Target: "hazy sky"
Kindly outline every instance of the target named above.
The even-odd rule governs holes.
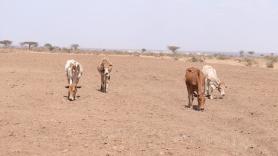
[[[165,49],[168,44],[181,46],[183,50],[196,51],[194,50],[213,51],[228,51],[251,50],[266,52],[278,52],[278,0],[0,0],[0,40],[7,39],[13,40],[17,44],[22,41],[31,40],[37,41],[41,44],[49,42],[55,45],[64,46],[68,46],[73,43],[79,43],[81,47],[92,48],[142,49],[140,48],[155,49]]]

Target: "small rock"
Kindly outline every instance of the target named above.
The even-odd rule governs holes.
[[[12,132],[8,135],[11,136],[15,136],[14,132]]]

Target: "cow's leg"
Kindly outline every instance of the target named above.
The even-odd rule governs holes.
[[[68,101],[70,96],[70,91],[68,89]]]
[[[211,85],[211,84],[210,80],[207,80],[208,90],[208,94],[207,94],[209,99],[213,99],[212,93],[213,89]]]
[[[109,80],[107,78],[106,80],[106,84],[105,89],[106,87],[106,93],[108,90],[109,84]]]
[[[188,96],[188,108],[191,108],[193,101],[193,90],[191,90],[189,86],[187,86]]]
[[[104,90],[103,90],[106,94],[107,88],[107,79],[106,75],[104,75],[104,79],[103,86]]]
[[[212,96],[213,91],[213,87],[211,86],[209,86],[209,99],[213,99],[213,94]]]
[[[103,85],[104,81],[104,78],[102,73],[101,76],[101,88],[100,89],[103,93],[104,89]]]
[[[209,93],[208,92],[209,87],[208,80],[209,79],[205,78],[205,93],[208,97]]]
[[[101,81],[101,91],[104,92],[105,92],[105,77],[103,73],[102,72]]]

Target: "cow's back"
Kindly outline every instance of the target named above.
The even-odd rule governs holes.
[[[186,70],[185,78],[186,84],[190,85],[197,86],[198,82],[198,77],[200,76],[198,76],[200,72],[200,70],[196,68],[192,67],[188,68]]]
[[[187,86],[189,86],[194,90],[198,91],[198,90],[202,92],[204,89],[205,81],[205,77],[203,73],[199,69],[192,67],[188,68],[187,68],[186,72],[185,79]]]
[[[206,65],[204,66],[203,67],[202,72],[203,72],[205,77],[210,80],[213,81],[217,82],[218,84],[220,81],[217,75],[216,71],[212,66]]]

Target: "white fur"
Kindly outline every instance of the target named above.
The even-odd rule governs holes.
[[[83,71],[83,69],[80,63],[72,59],[71,60],[67,60],[66,64],[65,65],[65,70],[67,77],[69,85],[73,84],[73,83],[77,84],[82,75]],[[75,66],[77,70],[73,73],[72,70],[74,65]]]
[[[221,82],[216,73],[216,71],[212,66],[206,65],[204,67],[203,65],[202,72],[204,73],[205,77],[205,87],[206,95],[212,96],[211,95],[211,94],[213,90],[217,88],[217,86],[218,88]],[[221,90],[221,95],[224,95],[225,94],[224,89]],[[212,88],[212,91],[211,91],[210,92],[210,88]],[[209,97],[211,98],[213,97]]]

